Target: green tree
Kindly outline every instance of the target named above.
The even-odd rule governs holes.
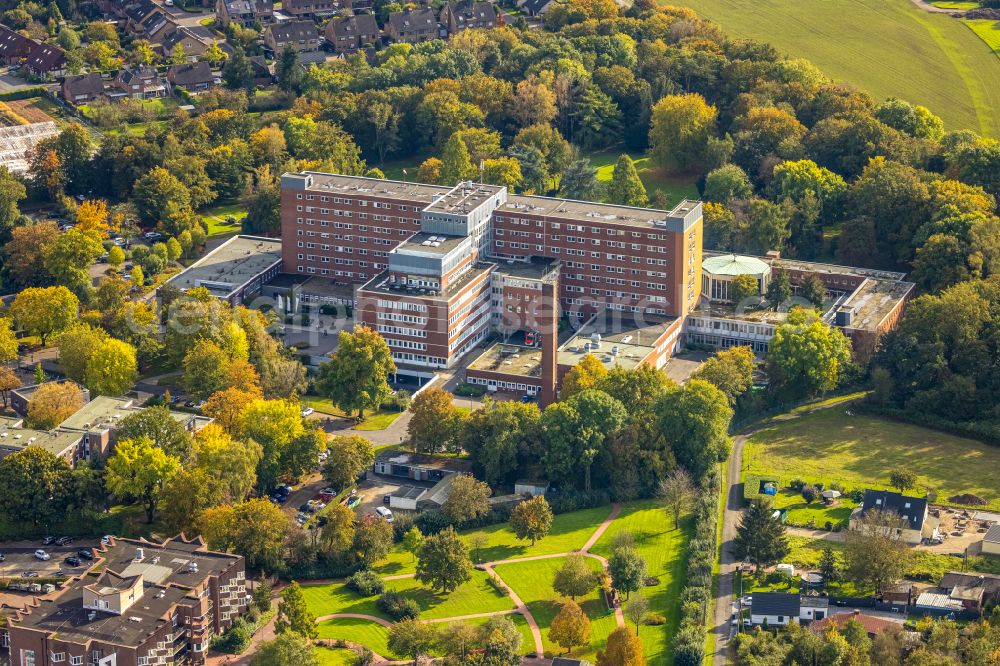
[[[315,639],[318,634],[315,615],[310,612],[301,588],[296,581],[292,581],[281,593],[281,601],[278,606],[277,615],[275,619],[275,631],[278,635],[288,632],[299,634],[302,638]]]
[[[147,437],[141,437],[133,440],[120,440],[116,443],[115,452],[107,461],[107,486],[110,491],[119,497],[135,497],[145,504],[147,522],[152,523],[155,516],[158,500],[166,482],[181,469],[179,460],[159,448]]]
[[[9,455],[0,460],[0,511],[14,522],[39,526],[58,523],[67,518],[65,514],[72,499],[70,495],[72,473],[66,461],[40,447],[30,446]]]
[[[74,228],[63,233],[49,246],[44,257],[45,270],[60,284],[76,291],[88,289],[91,283],[88,269],[104,251],[99,235],[95,232],[84,232]]]
[[[86,368],[86,386],[96,394],[116,396],[121,395],[131,388],[138,376],[138,368],[135,348],[126,342],[112,338],[107,338],[98,344],[88,358]]]
[[[440,176],[441,182],[448,185],[454,185],[461,181],[475,178],[477,171],[476,167],[472,164],[468,148],[456,132],[446,142],[443,149],[441,159],[442,164]]]
[[[652,109],[651,126],[649,135],[650,153],[657,164],[670,169],[686,170],[701,164],[706,160],[709,140],[714,131],[717,114],[716,108],[708,104],[702,96],[696,93],[677,95],[668,95],[660,99]]]
[[[896,467],[890,471],[889,478],[889,485],[897,489],[900,493],[904,493],[909,490],[915,487],[917,482],[917,475],[911,469],[904,467]]]
[[[108,262],[114,270],[118,270],[125,260],[125,254],[121,247],[114,245],[108,250]]]
[[[378,561],[386,557],[392,548],[393,540],[393,532],[392,525],[383,519],[370,514],[363,517],[356,527],[353,547],[359,558],[366,566],[370,567]]]
[[[359,418],[363,418],[365,409],[377,409],[392,391],[387,382],[387,375],[396,371],[391,352],[384,339],[373,330],[359,325],[353,332],[341,331],[338,348],[330,361],[321,365],[318,369],[316,383],[319,390],[330,397],[336,405],[345,411],[357,410]]]
[[[792,297],[792,287],[787,272],[783,270],[777,270],[773,272],[767,288],[766,298],[772,309],[777,310]]]
[[[212,549],[224,551],[233,551],[243,555],[249,567],[262,568],[269,571],[275,571],[284,564],[284,553],[285,543],[293,524],[281,508],[267,499],[251,499],[232,505],[224,505],[203,510],[199,523],[203,535]]]
[[[192,439],[190,434],[181,423],[174,418],[167,406],[153,406],[129,414],[120,420],[117,427],[117,435],[119,439],[139,439],[145,437],[152,441],[154,445],[162,449],[169,455],[177,458],[183,462],[187,461],[191,455]]]
[[[639,628],[641,623],[648,613],[649,609],[649,600],[642,596],[638,595],[625,605],[624,612],[625,617],[633,622],[636,627],[636,636],[639,636]],[[641,648],[638,653],[641,655]]]
[[[250,61],[245,52],[242,48],[237,47],[231,56],[227,59],[222,71],[223,80],[227,88],[234,90],[245,90],[252,93],[254,89],[252,67]]]
[[[562,603],[559,611],[551,622],[549,632],[550,640],[571,652],[573,647],[589,644],[590,640],[590,620],[577,603],[572,600],[567,600]]]
[[[595,169],[587,159],[577,159],[570,163],[566,168],[560,180],[560,195],[569,199],[585,201],[593,201],[598,199],[601,190],[601,186],[597,178]]]
[[[781,562],[788,554],[790,550],[784,526],[779,518],[773,517],[774,509],[766,499],[754,498],[741,519],[737,529],[734,545],[737,558],[749,561],[758,570]]]
[[[492,493],[490,487],[470,474],[459,474],[452,482],[451,491],[442,507],[442,511],[457,523],[468,522],[486,516],[490,510],[489,498]]]
[[[719,351],[705,362],[692,376],[706,381],[717,387],[725,394],[730,405],[735,405],[738,398],[749,390],[753,384],[753,375],[755,367],[755,358],[752,348],[745,346],[741,346]]]
[[[188,190],[178,179],[165,169],[157,167],[152,169],[135,182],[132,197],[139,220],[144,226],[154,226],[162,220],[166,219],[171,212],[190,212],[190,196]]]
[[[449,527],[437,534],[426,537],[418,553],[418,561],[416,569],[416,579],[436,592],[451,592],[471,578],[472,565],[466,545],[462,542],[454,528]]]
[[[727,204],[733,199],[747,199],[752,195],[753,189],[749,178],[744,170],[736,165],[728,164],[709,172],[706,178],[703,196],[705,200],[723,204]]]
[[[467,452],[475,463],[478,476],[493,485],[512,480],[518,471],[520,454],[536,438],[540,416],[539,408],[533,403],[526,404],[514,401],[493,401],[487,399],[481,408],[473,411],[465,420],[460,436],[462,448]]]
[[[617,548],[608,561],[608,569],[614,589],[625,594],[626,601],[629,597],[631,592],[635,592],[641,588],[646,574],[646,561],[631,548]]]
[[[595,574],[587,564],[582,554],[572,553],[565,558],[563,564],[555,575],[552,586],[555,591],[574,600],[578,596],[585,596],[593,590],[597,583],[597,578]]]
[[[800,288],[801,295],[815,307],[822,310],[828,293],[825,286],[818,276],[814,274],[809,274],[804,278]]]
[[[844,576],[860,588],[874,588],[876,593],[880,594],[903,577],[908,568],[911,556],[911,549],[899,536],[902,530],[908,528],[908,523],[894,512],[869,509],[861,518],[857,529],[848,530],[845,536],[844,561]]]
[[[775,383],[781,386],[794,386],[795,390],[811,396],[818,395],[836,388],[842,375],[851,363],[851,342],[841,331],[822,322],[814,311],[792,310],[785,324],[778,327],[770,344],[767,359],[769,373]]]
[[[825,546],[822,551],[818,567],[819,571],[823,578],[824,585],[828,586],[830,582],[836,581],[837,576],[837,566],[835,554],[831,547]]]
[[[743,274],[735,277],[732,282],[732,299],[738,306],[752,299],[759,301],[760,293],[760,286],[756,277],[752,275]]]
[[[389,649],[398,656],[413,657],[413,666],[418,666],[421,657],[429,653],[437,643],[437,632],[434,625],[414,619],[406,619],[393,624],[389,631],[388,644]]]
[[[14,227],[20,215],[18,203],[27,197],[27,191],[23,183],[19,180],[5,167],[0,167],[0,241],[6,242],[10,238],[10,234]]]
[[[18,293],[10,307],[10,312],[21,328],[30,333],[39,336],[43,345],[45,345],[49,335],[65,330],[76,320],[79,306],[79,299],[64,286],[35,288],[26,289]]]
[[[253,440],[243,441],[235,440],[218,425],[213,423],[202,428],[194,437],[190,446],[191,454],[191,465],[195,468],[203,470],[211,477],[223,484],[225,495],[232,503],[244,500],[256,483],[256,470],[262,455],[262,446]],[[172,433],[165,440],[179,443],[181,439],[180,433]],[[166,446],[160,445],[167,450],[181,448],[176,444]],[[165,434],[170,433],[170,428],[162,428]],[[161,417],[162,412],[157,412],[154,417]],[[176,422],[171,416],[171,421]]]
[[[278,635],[275,639],[262,643],[250,661],[251,666],[286,666],[292,664],[296,666],[320,666],[315,649],[308,639],[291,631]]]
[[[608,186],[607,195],[609,202],[622,205],[642,207],[646,205],[648,198],[646,190],[639,176],[632,159],[626,154],[621,154],[614,167],[611,181]]]
[[[375,462],[375,451],[370,440],[364,437],[355,436],[334,436],[327,443],[327,449],[329,456],[322,470],[323,478],[333,487],[340,490],[347,488],[358,480],[361,475]]]
[[[402,544],[405,550],[411,554],[415,559],[424,541],[424,536],[418,527],[414,525],[405,533]]]
[[[452,401],[452,394],[440,388],[430,387],[420,392],[411,402],[409,408],[412,416],[407,426],[407,434],[410,442],[416,451],[435,451],[451,447],[459,432],[460,416]]]
[[[277,78],[279,88],[286,92],[297,92],[300,88],[303,75],[303,72],[300,66],[298,52],[290,45],[286,45],[281,53],[275,66],[275,74]]]
[[[160,513],[163,524],[172,533],[198,533],[198,520],[202,511],[220,504],[225,501],[226,495],[224,485],[205,470],[196,468],[192,469],[182,468],[165,483],[160,498],[161,509]]]
[[[729,448],[728,427],[733,414],[725,394],[707,381],[692,378],[684,387],[670,387],[657,403],[655,410],[660,430],[668,441],[674,442],[674,454],[678,463],[690,472],[693,478],[701,479],[717,461],[724,459]]]

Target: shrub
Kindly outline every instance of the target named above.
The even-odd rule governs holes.
[[[362,647],[354,661],[354,666],[371,666],[374,662],[374,653],[370,649]]]
[[[398,592],[392,591],[387,591],[382,593],[377,602],[377,607],[395,621],[400,621],[406,619],[415,619],[419,616],[420,609],[415,601],[404,596]]]
[[[652,587],[658,586],[660,582],[659,578],[655,576],[647,576],[643,581],[645,586]]]
[[[352,575],[347,582],[347,587],[355,591],[360,595],[364,597],[374,596],[383,593],[385,587],[384,582],[380,576],[371,570],[361,570]]]
[[[487,387],[485,386],[463,382],[457,386],[454,392],[455,395],[463,397],[482,397],[487,391]]]
[[[854,489],[848,494],[851,500],[858,503],[863,502],[865,490],[861,489]]]
[[[806,485],[806,481],[799,479],[792,480],[789,485],[789,488],[796,492],[801,492]]]
[[[243,653],[249,646],[252,640],[253,632],[253,628],[249,625],[242,618],[238,618],[232,625],[232,626],[221,635],[214,638],[212,642],[212,647],[221,652],[238,655]]]
[[[817,499],[819,495],[819,491],[817,487],[812,485],[804,485],[800,490],[801,495],[808,505]]]
[[[645,616],[643,623],[649,626],[661,626],[666,624],[667,620],[665,616],[661,614],[655,613],[650,613]]]

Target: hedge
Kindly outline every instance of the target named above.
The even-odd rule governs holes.
[[[680,595],[682,603],[680,628],[675,638],[674,653],[674,664],[681,666],[700,666],[704,658],[705,646],[705,627],[711,592],[713,566],[717,556],[717,545],[718,510],[722,481],[720,471],[716,468],[706,477],[694,507],[695,526],[694,535],[689,543],[687,572],[685,586]]]
[[[23,89],[0,93],[0,101],[14,101],[45,96],[47,92],[45,88],[41,87],[32,87]]]

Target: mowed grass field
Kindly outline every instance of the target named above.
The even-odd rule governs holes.
[[[720,25],[731,36],[767,41],[789,56],[807,58],[835,80],[853,83],[879,101],[893,95],[927,107],[944,119],[947,129],[972,129],[991,136],[1000,136],[1000,58],[962,22],[943,14],[930,14],[919,9],[907,0],[758,0],[664,0],[672,4],[687,6]]]
[[[847,415],[844,408],[837,407],[785,421],[756,432],[747,443],[744,453],[745,473],[779,474],[782,487],[797,478],[811,482],[840,483],[848,489],[868,487],[888,487],[889,471],[898,466],[910,469],[918,475],[916,494],[926,487],[937,491],[937,501],[947,503],[947,498],[956,494],[971,493],[986,499],[991,509],[1000,509],[1000,449],[980,442],[912,425],[865,415]]]

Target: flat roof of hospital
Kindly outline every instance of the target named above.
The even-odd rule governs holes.
[[[435,196],[446,194],[452,187],[400,181],[306,171],[299,175],[312,176],[312,184],[307,190],[312,191],[327,192],[341,195],[360,194],[390,198],[397,197],[424,202],[428,204],[432,203]]]
[[[412,236],[398,245],[395,249],[391,250],[389,254],[400,253],[426,253],[438,255],[445,255],[456,249],[466,240],[466,236],[448,236],[441,234],[433,234],[421,232]]]
[[[474,279],[492,270],[494,265],[481,263],[464,272],[457,280],[450,282],[444,290],[437,290],[405,286],[389,281],[389,271],[384,271],[377,275],[366,283],[358,287],[359,291],[405,296],[427,299],[446,301],[457,292],[467,286]]]
[[[437,198],[425,209],[429,212],[459,214],[466,214],[486,203],[493,197],[505,191],[504,187],[495,185],[467,182],[458,184],[446,194]]]
[[[647,315],[607,310],[596,315],[577,330],[571,339],[560,346],[557,356],[557,364],[575,366],[587,353],[594,354],[607,368],[618,367],[632,369],[641,364],[655,349],[656,342],[665,334],[676,318],[662,315]],[[593,349],[592,336],[596,333],[601,336],[599,347]]]
[[[511,375],[527,377],[541,377],[541,350],[537,348],[501,343],[496,343],[490,347],[469,365],[467,369],[495,372]]]
[[[184,291],[201,286],[205,287],[216,296],[226,297],[266,271],[281,260],[281,240],[268,238],[241,235],[233,237],[166,282]]]

